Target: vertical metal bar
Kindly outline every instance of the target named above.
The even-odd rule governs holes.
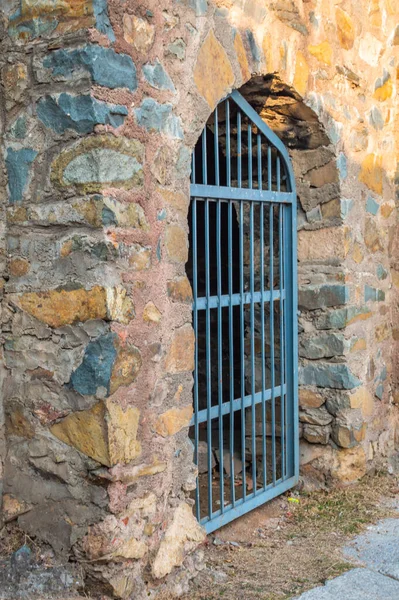
[[[276,431],[275,408],[275,364],[274,341],[274,301],[273,296],[274,286],[273,282],[274,278],[274,267],[273,263],[274,255],[273,226],[274,228],[274,207],[273,203],[270,203],[269,212],[269,285],[271,294],[270,299],[269,331],[270,333],[270,359],[271,381],[271,413],[272,421],[271,425],[272,431],[272,469],[273,483],[275,486],[276,480]]]
[[[218,326],[217,330],[218,350],[218,398],[219,416],[218,420],[219,430],[219,445],[220,459],[219,463],[220,471],[220,505],[221,513],[224,514],[224,473],[223,420],[222,408],[223,400],[223,367],[222,363],[223,357],[222,347],[223,343],[222,334],[222,308],[221,304],[222,288],[221,257],[221,201],[218,199],[216,207],[216,243],[217,265],[217,285],[218,307]]]
[[[253,163],[252,150],[252,127],[250,123],[248,126],[248,189],[252,189],[253,185],[252,178]]]
[[[206,126],[205,126],[202,133],[202,173],[203,179],[202,184],[206,185],[208,181],[207,174],[207,130]]]
[[[240,241],[240,346],[241,378],[241,443],[242,465],[242,472],[243,476],[242,480],[243,492],[243,500],[245,503],[246,495],[246,471],[245,434],[246,430],[245,423],[245,409],[244,405],[245,389],[245,349],[244,344],[245,340],[244,305],[244,233],[243,235],[244,217],[243,202],[240,202],[240,221],[239,225]]]
[[[233,321],[234,315],[232,302],[233,288],[233,240],[232,233],[233,203],[230,199],[228,203],[228,281],[229,303],[229,374],[230,408],[230,427],[229,436],[230,458],[231,497],[231,501],[233,508],[235,505],[235,488],[234,459],[234,397],[235,393],[234,378],[234,326]]]
[[[261,372],[262,384],[262,407],[261,411],[262,421],[262,461],[263,487],[265,488],[267,484],[267,470],[266,425],[266,411],[265,390],[266,386],[265,373],[265,304],[264,296],[265,288],[265,272],[264,255],[265,251],[264,236],[264,204],[262,201],[260,204],[260,274],[261,296],[261,354],[262,368]]]
[[[261,135],[257,133],[257,161],[258,181],[258,189],[262,191],[262,161],[261,140]]]
[[[205,284],[205,293],[207,301],[206,306],[206,369],[207,391],[207,451],[208,473],[208,510],[209,518],[211,518],[213,510],[212,495],[212,437],[211,402],[212,387],[211,380],[211,335],[209,298],[210,300],[210,266],[209,221],[209,199],[205,199],[205,273],[206,277]]]
[[[191,180],[192,184],[195,184],[196,182],[196,174],[195,155],[195,149],[192,153],[192,163]]]
[[[230,105],[229,100],[226,100],[226,158],[226,168],[227,182],[227,186],[231,187],[231,151],[230,128]]]
[[[251,392],[252,396],[251,407],[251,425],[252,447],[252,470],[253,490],[256,494],[256,415],[255,392],[255,330],[254,277],[254,204],[252,201],[250,204],[250,294],[251,298],[250,303],[250,336],[251,370]]]
[[[272,191],[272,161],[271,148],[272,147],[268,146],[267,151],[267,160],[268,168],[267,166],[268,172],[268,191]]]
[[[241,128],[241,112],[242,111],[238,110],[237,115],[237,171],[238,187],[240,188],[242,185],[242,151]]]
[[[283,206],[280,202],[279,209],[279,286],[280,298],[279,302],[280,306],[280,365],[281,409],[281,413],[280,417],[281,425],[281,475],[283,480],[285,479],[287,470],[286,469],[285,459],[286,433],[285,423],[286,419],[286,410],[285,406],[286,402],[284,389],[285,379],[285,347],[284,343],[285,333],[285,322],[284,324],[285,309],[283,296],[284,288],[284,275],[283,271],[284,253],[283,224]]]
[[[198,275],[197,252],[197,198],[192,198],[192,246],[193,268],[193,322],[195,337],[195,355],[194,384],[194,463],[198,465],[199,424],[198,421],[198,412],[199,408],[198,397],[198,313],[196,305],[198,294],[197,273]],[[200,494],[199,479],[197,476],[197,482],[195,494],[196,506],[196,516],[197,520],[200,520]]]
[[[219,156],[219,143],[218,120],[218,107],[216,106],[214,113],[214,144],[215,166],[215,185],[218,186],[220,185],[220,179]]]

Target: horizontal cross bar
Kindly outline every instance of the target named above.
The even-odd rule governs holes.
[[[264,190],[228,187],[223,187],[210,185],[192,184],[191,183],[190,192],[191,197],[221,200],[269,202],[278,203],[286,203],[290,204],[296,201],[295,194],[287,192],[281,192]]]
[[[254,394],[254,398],[250,395],[246,395],[243,400],[241,398],[233,400],[233,412],[240,410],[242,407],[247,408],[253,405],[259,404],[263,401],[270,401],[272,397],[272,389],[268,389]],[[206,409],[201,410],[197,414],[198,423],[207,422],[209,414],[211,420],[219,417],[221,410],[221,415],[230,414],[231,412],[231,402],[226,402],[220,405],[222,406],[217,405],[210,408],[210,410]],[[281,397],[281,386],[276,386],[274,389],[274,398]],[[191,421],[190,425],[195,424],[195,415]],[[283,389],[286,394],[286,387],[284,384]]]
[[[267,290],[263,292],[247,292],[243,294],[243,305],[247,305],[252,303],[262,303],[260,302],[268,303],[271,299],[271,292]],[[212,296],[208,298],[204,297],[196,298],[193,304],[193,310],[204,310],[208,308],[217,308],[219,305],[219,296]],[[238,293],[230,295],[224,295],[220,296],[220,307],[238,306],[241,305],[241,294]],[[273,301],[280,300],[280,290],[273,290]],[[282,298],[285,299],[285,290],[282,290]]]

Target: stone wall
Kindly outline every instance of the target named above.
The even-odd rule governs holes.
[[[0,24],[1,113],[4,169],[0,173],[0,246],[2,346],[0,380],[3,384],[4,422],[0,413],[0,455],[3,459],[3,514],[6,521],[15,520],[28,534],[51,546],[58,557],[80,561],[88,579],[95,578],[117,597],[147,597],[147,591],[164,587],[180,592],[199,566],[198,555],[189,555],[205,536],[192,515],[190,493],[196,484],[188,427],[192,413],[193,332],[191,326],[191,292],[187,277],[190,154],[214,106],[231,90],[252,80],[253,105],[290,148],[297,176],[301,213],[298,247],[300,289],[302,465],[308,482],[352,481],[395,451],[398,343],[396,294],[399,280],[395,185],[398,124],[396,97],[399,38],[395,0],[332,3],[328,0],[235,1],[109,0],[6,0]],[[270,82],[277,86],[271,94],[258,95]],[[308,146],[314,135],[319,143]]]

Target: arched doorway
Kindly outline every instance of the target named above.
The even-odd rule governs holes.
[[[194,459],[200,470],[195,494],[197,518],[210,532],[292,487],[298,480],[297,366],[296,190],[292,166],[285,145],[263,121],[238,91],[234,91],[216,107],[194,149],[192,161],[190,222],[190,253],[187,271],[193,290],[193,321],[195,333],[194,410],[191,433],[194,444]]]

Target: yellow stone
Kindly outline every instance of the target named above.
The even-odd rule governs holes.
[[[383,181],[382,156],[374,154],[368,154],[364,159],[361,165],[361,169],[359,177],[359,180],[363,183],[370,189],[381,196],[383,189]]]
[[[165,246],[168,256],[173,262],[186,263],[188,259],[188,240],[186,231],[177,225],[169,225],[165,231]]]
[[[369,21],[372,26],[377,28],[380,29],[382,25],[382,14],[379,0],[371,0],[369,9],[368,14],[369,12]]]
[[[208,34],[204,42],[199,51],[194,69],[194,81],[199,93],[203,96],[212,109],[223,98],[233,85],[234,81],[234,74],[226,52],[215,36],[212,29]]]
[[[104,288],[96,286],[90,290],[81,289],[73,290],[54,290],[46,292],[31,292],[24,294],[20,297],[20,304],[22,309],[36,318],[52,327],[57,327],[78,322],[83,322],[90,319],[104,319],[107,317],[106,294]]]
[[[192,289],[189,281],[186,276],[181,276],[183,277],[178,277],[171,281],[167,281],[167,291],[169,296],[173,302],[178,302],[187,303],[192,301]]]
[[[194,549],[205,540],[206,534],[204,530],[195,518],[192,512],[192,508],[187,503],[183,503],[178,506],[161,542],[160,546],[152,567],[152,572],[155,578],[159,579],[164,577],[171,572],[173,568],[182,564],[186,554]]]
[[[399,272],[393,269],[391,271],[391,276],[393,285],[398,288],[399,288]]]
[[[361,313],[353,317],[347,322],[347,326],[348,326],[356,322],[366,320],[372,316],[374,314],[370,311],[366,313]]]
[[[367,470],[366,461],[366,455],[363,448],[360,446],[356,446],[358,447],[342,450],[336,453],[334,463],[331,472],[333,478],[345,484],[354,482],[364,476]]]
[[[344,236],[345,232],[342,227],[330,227],[312,231],[302,230],[298,232],[298,260],[303,261],[324,260],[326,256],[333,256],[339,258],[344,258]]]
[[[332,219],[336,218],[336,219],[341,217],[341,204],[340,197],[332,200],[321,205],[321,210],[323,219]]]
[[[161,318],[161,313],[152,301],[149,301],[144,308],[143,315],[143,320],[147,322],[158,323],[160,322]]]
[[[358,264],[360,264],[363,260],[364,257],[362,252],[362,248],[359,243],[356,242],[354,245],[353,254],[353,260]]]
[[[183,428],[188,426],[191,420],[193,413],[193,408],[191,404],[182,408],[172,408],[161,415],[156,422],[154,429],[157,433],[163,437],[167,437],[175,434]]]
[[[369,391],[364,387],[359,387],[350,397],[350,402],[351,408],[356,409],[361,409],[362,414],[364,418],[372,416],[374,408],[374,402],[373,397]]]
[[[155,35],[155,26],[144,19],[134,15],[131,15],[125,12],[123,16],[123,29],[124,39],[135,48],[138,52],[147,53],[154,43]]]
[[[390,335],[390,328],[387,323],[382,323],[384,324],[378,325],[375,329],[375,339],[378,343],[383,341],[387,339]]]
[[[317,45],[311,45],[308,47],[309,53],[316,57],[319,61],[324,63],[330,66],[332,63],[332,48],[329,42],[327,40]]]
[[[163,199],[170,205],[178,212],[185,216],[187,215],[189,206],[189,196],[188,196],[181,192],[177,192],[168,190],[162,188],[158,188],[158,192],[162,195]]]
[[[59,439],[102,464],[110,467],[118,463],[128,463],[139,455],[141,451],[140,443],[136,440],[139,417],[139,409],[128,407],[125,411],[118,405],[108,400],[107,403],[99,402],[90,409],[72,413],[60,422],[51,427],[51,433]]]
[[[251,73],[249,67],[246,51],[240,33],[237,32],[234,41],[234,46],[240,66],[243,81],[246,82],[250,77]]]
[[[365,350],[367,347],[367,343],[365,338],[358,338],[353,344],[350,349],[350,353],[351,351],[352,353]]]
[[[148,270],[151,266],[151,247],[142,246],[139,244],[133,244],[130,250],[129,262],[129,266],[135,271],[139,271]]]
[[[393,84],[391,78],[389,78],[384,84],[376,89],[373,96],[377,100],[382,102],[392,97],[393,89]]]
[[[107,315],[109,320],[118,322],[124,324],[129,324],[135,315],[134,306],[131,300],[127,295],[126,289],[122,286],[117,286],[113,288],[106,288]]]
[[[4,494],[2,498],[2,510],[5,522],[9,522],[15,519],[19,516],[29,511],[33,506],[29,505],[22,500],[21,501],[9,494]]]
[[[387,219],[392,213],[395,207],[392,205],[388,203],[385,203],[381,205],[380,212],[383,218]]]
[[[312,390],[305,388],[299,388],[299,406],[302,408],[317,408],[321,407],[324,403],[324,399],[321,394]]]
[[[166,358],[165,368],[168,373],[180,373],[194,370],[194,345],[195,341],[194,332],[191,326],[187,324],[175,331],[169,351]]]
[[[142,360],[140,352],[135,346],[128,344],[122,345],[118,340],[117,345],[117,355],[112,370],[110,385],[110,394],[115,393],[118,388],[122,386],[127,386],[135,381],[142,365]]]
[[[30,268],[30,264],[27,260],[23,259],[16,258],[11,261],[9,267],[11,275],[15,277],[20,277],[27,274]]]
[[[309,68],[305,58],[301,51],[298,51],[296,57],[296,62],[295,73],[293,83],[294,88],[301,96],[305,95],[308,88]]]
[[[335,13],[336,19],[337,31],[338,37],[340,44],[343,48],[348,50],[352,48],[354,44],[355,36],[355,29],[352,18],[344,11],[340,7],[336,7]]]

